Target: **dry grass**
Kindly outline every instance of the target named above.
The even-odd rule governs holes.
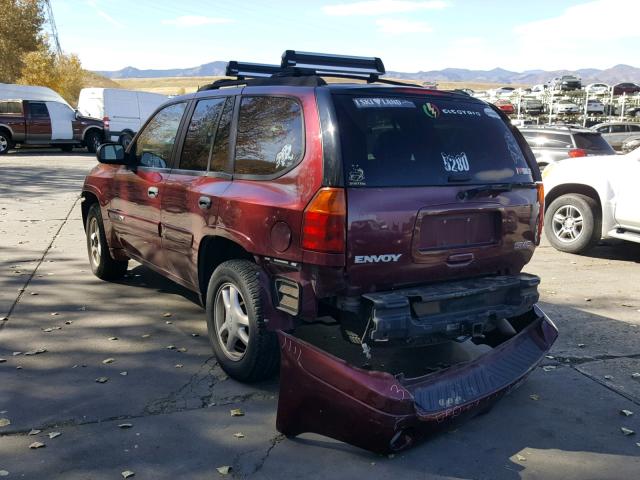
[[[116,79],[112,80],[123,88],[134,90],[138,90],[169,95],[176,95],[194,92],[198,87],[226,77],[219,77],[179,77],[145,78]],[[438,82],[438,88],[445,90],[453,89],[468,88],[475,90],[484,90],[501,86],[505,84],[494,83],[472,82]],[[339,79],[327,79],[332,82],[352,82],[355,80]],[[516,88],[528,86],[524,84],[512,84],[511,86]],[[411,83],[411,79],[404,82]]]

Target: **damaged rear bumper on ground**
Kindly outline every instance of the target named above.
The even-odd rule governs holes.
[[[557,328],[536,304],[515,335],[473,361],[459,364],[418,378],[401,378],[384,372],[363,370],[282,331],[278,332],[282,354],[277,429],[288,437],[307,432],[322,434],[374,452],[386,454],[407,448],[426,436],[463,419],[485,411],[495,402],[521,383],[542,359],[558,336]]]

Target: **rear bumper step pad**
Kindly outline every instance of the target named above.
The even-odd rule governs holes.
[[[278,332],[282,352],[277,424],[277,429],[288,437],[311,431],[372,451],[385,454],[407,448],[424,437],[463,419],[486,410],[501,397],[520,384],[542,359],[557,337],[557,328],[538,307],[533,306],[531,322],[515,336],[471,362],[459,364],[432,374],[412,379],[397,378],[385,372],[363,370],[352,365],[282,331]]]

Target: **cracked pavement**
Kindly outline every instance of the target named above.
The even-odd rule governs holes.
[[[11,424],[0,428],[0,469],[9,472],[8,478],[43,479],[117,479],[125,469],[135,472],[135,479],[208,479],[222,477],[215,467],[230,465],[232,478],[355,478],[409,478],[564,479],[636,478],[640,467],[640,379],[630,375],[640,371],[640,245],[599,246],[589,257],[562,254],[543,243],[526,271],[542,276],[541,306],[560,328],[560,338],[541,367],[518,389],[487,413],[392,458],[381,457],[315,434],[287,440],[275,430],[278,380],[245,386],[228,378],[218,366],[208,344],[203,311],[191,293],[133,262],[126,280],[107,284],[92,276],[88,265],[78,197],[84,175],[96,162],[91,155],[76,153],[69,155],[38,151],[14,153],[0,158],[0,319],[0,360],[0,418],[10,419]],[[46,448],[28,449],[34,440],[45,443]],[[621,426],[637,431],[637,435],[623,436]],[[245,416],[231,417],[232,408],[241,408]],[[628,418],[620,414],[622,408],[636,413]],[[98,377],[109,377],[105,383],[96,383]],[[50,440],[51,432],[62,433]]]

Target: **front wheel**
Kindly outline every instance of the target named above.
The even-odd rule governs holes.
[[[264,317],[258,267],[254,263],[244,260],[230,260],[218,266],[211,277],[207,291],[206,308],[208,335],[215,354],[221,367],[231,377],[242,382],[254,382],[271,377],[276,371],[279,364],[279,348],[276,333],[267,330]]]
[[[128,261],[118,261],[113,259],[110,254],[104,230],[99,204],[95,203],[89,209],[85,227],[88,253],[92,272],[99,278],[103,280],[116,280],[121,278],[127,273]]]
[[[550,243],[558,250],[570,253],[583,253],[597,244],[601,237],[601,219],[597,203],[592,198],[578,194],[567,194],[556,199],[548,207],[545,216],[545,233]]]

